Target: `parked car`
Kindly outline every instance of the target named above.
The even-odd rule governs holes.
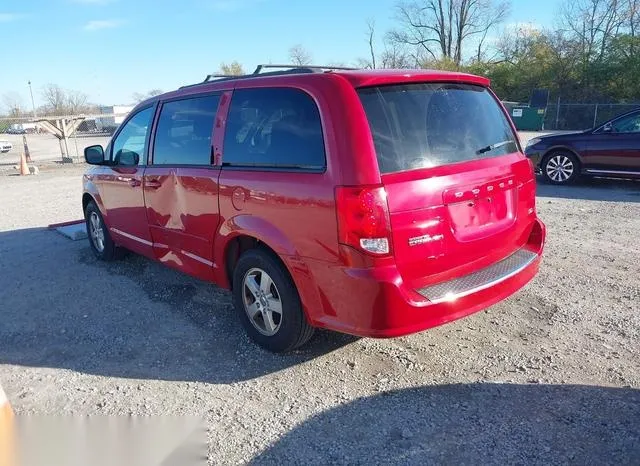
[[[5,153],[9,152],[12,148],[13,147],[12,145],[9,141],[5,140],[0,140],[0,153]]]
[[[535,174],[520,148],[513,124],[484,78],[465,74],[428,71],[325,70],[314,68],[296,68],[204,82],[154,97],[138,105],[123,122],[106,149],[96,145],[85,149],[85,161],[93,165],[84,176],[83,206],[91,248],[99,259],[112,260],[125,248],[232,291],[235,309],[250,338],[271,351],[287,351],[305,344],[317,327],[368,337],[393,337],[421,331],[479,311],[513,294],[533,278],[539,267],[546,231],[535,210]]]
[[[595,128],[579,132],[556,134],[535,138],[528,142],[525,153],[532,162],[538,173],[542,174],[547,181],[554,184],[570,184],[583,175],[634,178],[640,177],[640,109],[617,117]]]
[[[7,128],[6,132],[9,134],[26,134],[26,131],[23,126],[18,124],[14,124]]]

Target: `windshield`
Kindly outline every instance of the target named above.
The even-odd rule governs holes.
[[[488,90],[480,86],[444,83],[428,83],[365,88],[358,91],[369,121],[381,174],[421,168],[427,168],[512,153],[518,150],[517,140],[503,111]]]

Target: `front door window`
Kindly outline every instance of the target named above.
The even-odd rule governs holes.
[[[141,165],[145,165],[145,152],[148,132],[153,114],[153,106],[140,111],[130,119],[126,123],[113,142],[112,160],[119,165],[130,166]]]

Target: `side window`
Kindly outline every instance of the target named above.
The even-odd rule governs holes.
[[[149,107],[140,111],[126,122],[125,125],[112,142],[112,148],[113,160],[120,165],[133,166],[145,163],[144,157],[148,132],[153,114],[154,107]]]
[[[243,89],[234,91],[227,120],[223,152],[223,166],[269,167],[280,168],[302,168],[323,169],[326,164],[322,129],[319,111],[313,99],[303,91],[290,88],[260,88],[256,89]]]
[[[618,133],[633,133],[640,132],[640,114],[633,114],[616,121],[613,124],[613,132]]]
[[[216,95],[209,95],[168,102],[163,104],[157,125],[153,153],[153,165],[169,165],[173,164],[188,165],[208,165],[212,164],[211,140],[215,117],[220,97]]]

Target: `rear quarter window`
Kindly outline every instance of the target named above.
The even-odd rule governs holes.
[[[396,85],[360,89],[358,92],[368,119],[375,147],[380,173],[388,173],[440,166],[482,158],[503,155],[518,151],[517,139],[507,118],[496,100],[488,90],[480,86],[442,83],[427,83],[423,84]]]
[[[258,88],[254,89],[242,89],[234,91],[227,121],[223,149],[223,166],[292,169],[323,169],[326,164],[322,128],[319,111],[313,99],[303,91],[291,88]]]

